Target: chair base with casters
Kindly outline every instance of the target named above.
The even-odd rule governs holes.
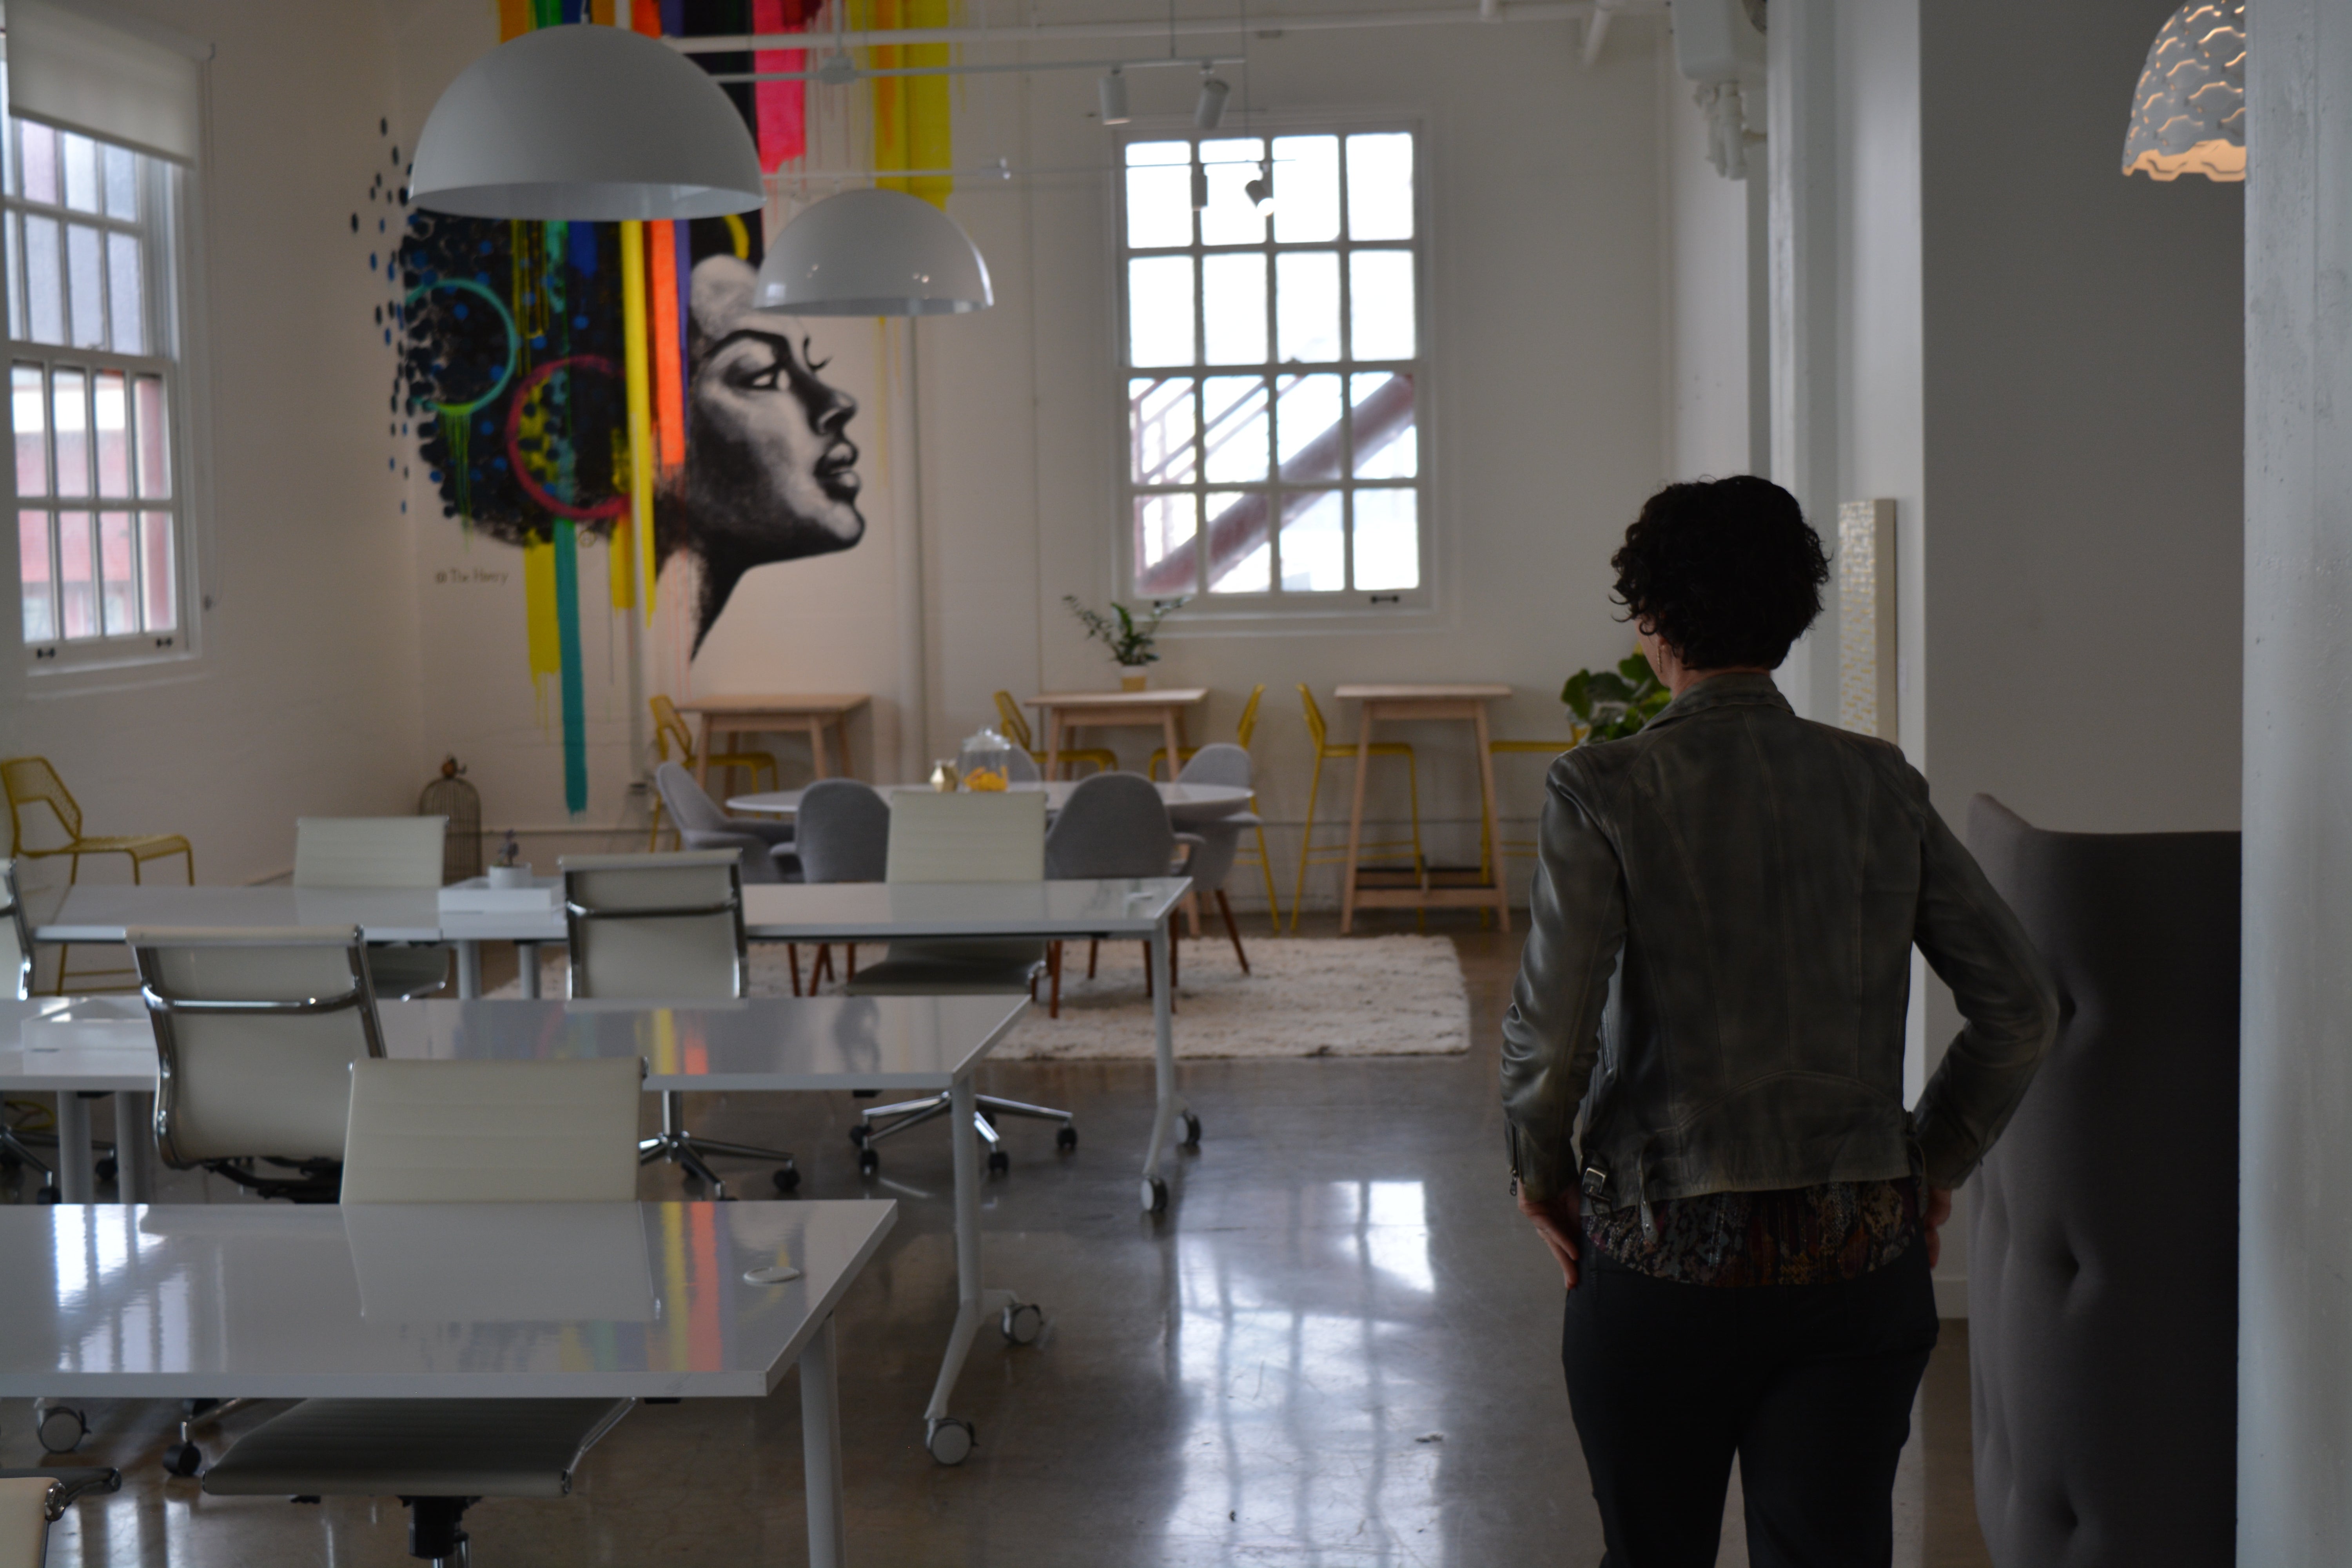
[[[722,1199],[730,1195],[724,1182],[709,1168],[709,1156],[779,1163],[771,1178],[779,1194],[790,1194],[798,1187],[800,1177],[794,1156],[788,1152],[713,1139],[686,1130],[682,1091],[664,1091],[661,1096],[662,1131],[638,1142],[638,1161],[641,1165],[661,1159],[677,1164],[709,1188],[713,1197]]]
[[[870,1175],[878,1171],[879,1158],[876,1146],[881,1140],[947,1114],[952,1109],[950,1096],[944,1092],[918,1100],[865,1110],[848,1135],[859,1151],[860,1173]],[[1071,1112],[985,1094],[975,1094],[974,1128],[987,1148],[987,1167],[992,1173],[1003,1173],[1010,1170],[1010,1157],[990,1116],[1014,1117],[1059,1122],[1055,1146],[1064,1152],[1075,1151],[1079,1140]]]
[[[319,1497],[332,1495],[400,1498],[411,1510],[409,1555],[437,1563],[463,1565],[471,1561],[462,1515],[475,1502],[492,1497],[561,1498],[569,1494],[575,1471],[586,1454],[634,1405],[632,1399],[308,1399],[249,1433],[203,1474],[207,1495]]]

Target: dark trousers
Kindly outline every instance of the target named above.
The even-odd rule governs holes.
[[[1605,1529],[1605,1568],[1714,1568],[1733,1456],[1739,1459],[1752,1568],[1885,1568],[1892,1557],[1892,1487],[1915,1396],[1938,1331],[1926,1248],[1916,1244],[1893,1264],[1853,1281],[1812,1286],[1705,1287],[1659,1280],[1613,1263],[1587,1243],[1579,1287],[1568,1294],[1562,1352],[1571,1407]]]

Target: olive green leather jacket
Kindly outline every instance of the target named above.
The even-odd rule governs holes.
[[[1573,750],[1549,769],[1527,946],[1504,1032],[1501,1080],[1516,1178],[1538,1199],[1577,1185],[1601,1208],[1735,1190],[1769,1190],[1916,1175],[1944,1188],[1963,1181],[2006,1124],[2055,1035],[2059,1007],[2050,973],[2016,919],[1931,805],[1925,780],[1892,744],[1797,719],[1767,676],[1726,673],[1691,686],[1636,736]],[[1966,1022],[1911,1112],[1903,1104],[1905,1027],[1914,943],[1954,994]],[[1584,1112],[1580,1160],[1571,1139],[1580,1105]]]

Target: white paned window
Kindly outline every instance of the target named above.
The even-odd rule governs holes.
[[[1192,595],[1201,612],[1321,611],[1427,604],[1430,514],[1421,403],[1425,355],[1415,133],[1381,129],[1310,134],[1139,136],[1123,143],[1118,256],[1124,425],[1122,542],[1128,592],[1149,599]]]
[[[184,384],[170,286],[178,268],[180,170],[163,159],[32,121],[5,116],[5,177],[0,177],[14,468],[13,530],[23,643],[37,666],[179,657],[186,647],[186,469],[179,433]]]

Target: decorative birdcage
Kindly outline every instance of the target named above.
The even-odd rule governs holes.
[[[445,816],[444,883],[452,884],[482,875],[481,805],[478,789],[464,779],[465,767],[452,755],[441,764],[440,777],[426,785],[419,797],[418,816]]]

